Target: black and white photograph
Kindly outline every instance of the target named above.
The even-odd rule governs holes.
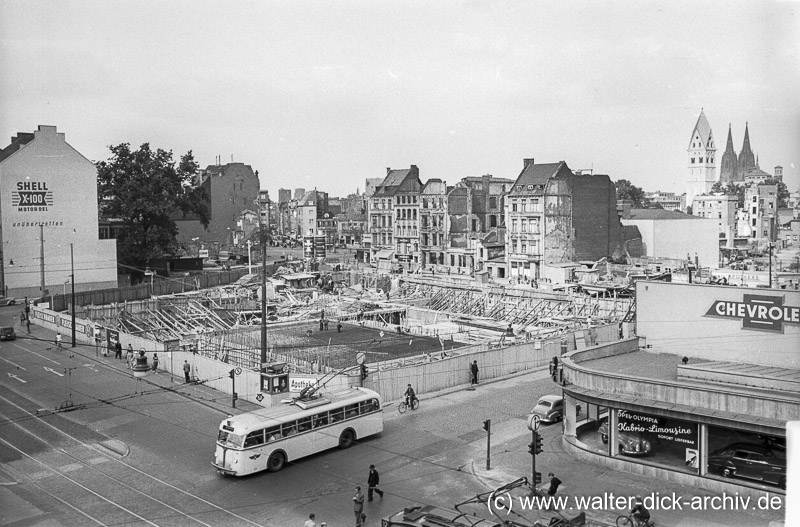
[[[800,4],[795,0],[634,1],[630,0],[257,1],[1,0],[0,5],[0,526],[489,527],[789,527],[800,524]]]

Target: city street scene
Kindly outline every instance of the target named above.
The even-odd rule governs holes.
[[[431,3],[308,2],[0,2],[0,429],[0,527],[142,526],[367,527],[789,527],[800,524],[800,118],[797,2],[702,3],[454,1]]]

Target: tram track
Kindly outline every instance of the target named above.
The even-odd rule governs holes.
[[[230,511],[195,494],[136,467],[120,458],[56,426],[4,396],[0,395],[2,404],[3,433],[0,437],[0,444],[17,458],[6,466],[39,492],[57,501],[71,513],[69,518],[59,518],[64,525],[94,525],[205,526],[227,525],[240,526],[262,526],[258,522]]]

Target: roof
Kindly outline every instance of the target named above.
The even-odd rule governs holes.
[[[571,172],[564,161],[556,163],[535,164],[530,160],[526,160],[526,164],[508,194],[521,194],[542,193],[537,191],[535,187],[545,185],[549,179],[555,176],[564,169]],[[528,188],[531,186],[535,188]]]
[[[394,251],[390,250],[380,250],[375,254],[375,258],[378,259],[390,259],[394,256]]]
[[[400,169],[396,170],[389,170],[386,177],[384,179],[376,188],[373,196],[378,196],[382,195],[393,194],[396,190],[410,173],[412,169]]]
[[[662,209],[631,209],[629,217],[622,219],[629,220],[675,220],[679,219],[696,220],[705,220],[708,218],[703,218],[675,211],[671,211]]]
[[[23,146],[30,142],[34,139],[34,133],[24,132],[19,132],[16,136],[11,138],[11,144],[0,151],[0,162],[9,157]]]
[[[701,109],[701,112],[690,139],[690,146],[696,131],[700,138],[703,143],[703,147],[708,147],[709,143],[713,140],[711,128],[703,111]]]

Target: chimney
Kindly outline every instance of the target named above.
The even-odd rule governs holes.
[[[524,161],[524,169],[526,169],[534,164],[534,158],[525,158]]]
[[[387,173],[387,177],[388,176],[391,170],[391,168],[389,167],[386,168]]]

